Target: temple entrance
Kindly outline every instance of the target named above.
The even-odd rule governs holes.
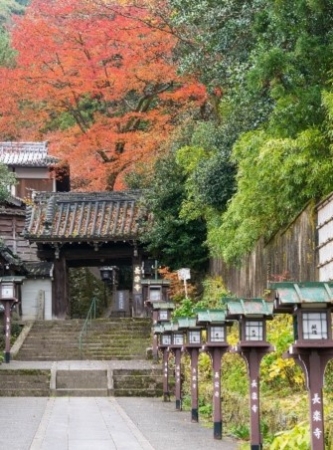
[[[93,268],[96,274],[104,269],[109,269],[111,278],[109,287],[114,290],[113,295],[113,301],[118,303],[120,312],[142,318],[144,314],[141,280],[143,275],[142,270],[144,260],[148,258],[139,242],[139,222],[141,212],[139,206],[139,192],[135,191],[125,192],[82,193],[70,192],[40,192],[35,195],[27,217],[23,235],[29,242],[37,245],[37,256],[44,261],[52,262],[53,266],[52,301],[52,314],[54,318],[67,318],[69,311],[69,280],[68,271],[72,268],[86,267]],[[125,275],[128,289],[118,289],[120,280],[124,280]]]

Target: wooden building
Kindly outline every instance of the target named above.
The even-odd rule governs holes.
[[[47,142],[0,142],[0,162],[6,165],[10,171],[14,172],[17,180],[17,184],[11,188],[11,194],[15,197],[23,199],[31,198],[33,191],[70,191],[69,172],[69,167],[58,159],[49,155],[48,150]]]
[[[140,193],[136,191],[125,192],[93,192],[89,193],[75,192],[36,192],[31,203],[27,208],[26,220],[23,236],[32,245],[37,245],[37,256],[43,261],[53,264],[52,307],[52,317],[64,318],[68,315],[69,305],[68,278],[68,269],[72,267],[110,267],[129,266],[132,271],[132,278],[131,303],[133,315],[140,316],[144,314],[141,280],[143,251],[138,242],[140,213],[139,200]]]
[[[20,312],[23,319],[43,318],[52,319],[52,264],[47,262],[41,262],[37,255],[37,247],[35,243],[30,243],[22,235],[25,226],[26,214],[26,202],[31,200],[35,191],[42,189],[46,191],[63,190],[69,190],[69,174],[68,167],[55,158],[48,154],[47,142],[32,142],[0,142],[0,162],[8,167],[8,169],[15,173],[17,180],[17,184],[11,187],[11,196],[0,207],[0,241],[21,264],[10,265],[12,275],[18,276],[21,282],[17,291],[20,298]]]

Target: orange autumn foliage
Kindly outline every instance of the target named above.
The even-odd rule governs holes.
[[[205,88],[195,80],[178,76],[173,54],[178,39],[168,32],[165,25],[158,26],[158,17],[150,17],[150,8],[144,6],[144,1],[133,7],[121,1],[83,0],[32,0],[24,16],[17,19],[11,32],[13,46],[17,51],[17,63],[14,69],[0,68],[0,140],[48,140],[51,153],[70,162],[72,179],[76,189],[95,190],[122,188],[124,174],[138,163],[150,162],[158,156],[162,144],[179,121],[198,110],[206,98]]]
[[[185,298],[185,292],[184,281],[179,279],[178,272],[176,271],[172,271],[167,267],[160,267],[158,271],[160,276],[164,279],[169,280],[170,282],[169,295],[172,300],[176,302]],[[187,293],[190,298],[194,298],[197,294],[197,290],[195,284],[191,283],[192,282],[187,281]]]

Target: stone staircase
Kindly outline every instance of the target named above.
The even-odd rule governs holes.
[[[84,323],[84,320],[44,321],[36,321],[33,325],[18,353],[16,359],[27,361],[50,361],[86,359],[91,360],[125,360],[146,359],[146,348],[151,345],[151,319],[131,318],[117,318],[115,319],[96,319],[90,323],[82,339],[82,345],[80,349],[79,337]]]
[[[79,338],[84,320],[46,321],[37,321],[25,327],[14,346],[15,350],[10,363],[0,365],[0,396],[138,396],[150,397],[162,395],[163,374],[161,366],[154,364],[146,359],[146,350],[151,344],[151,319],[131,318],[115,318],[113,319],[97,319],[91,322],[81,345]]]

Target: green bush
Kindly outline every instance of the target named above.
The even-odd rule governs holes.
[[[309,425],[304,422],[298,424],[290,430],[278,433],[276,437],[270,446],[270,450],[310,450],[310,436]]]

